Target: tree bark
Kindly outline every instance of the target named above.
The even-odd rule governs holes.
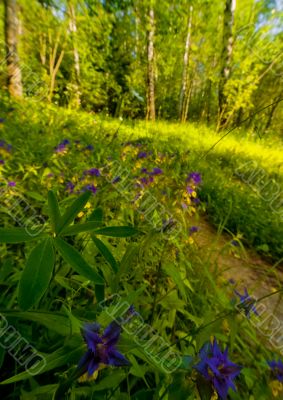
[[[223,26],[223,41],[221,58],[222,64],[220,73],[219,92],[219,119],[218,126],[221,128],[225,124],[226,120],[225,114],[227,110],[227,98],[225,94],[225,86],[230,77],[231,71],[231,63],[233,47],[233,31],[234,17],[236,6],[236,0],[226,0],[224,13]]]
[[[9,92],[12,97],[20,98],[23,94],[21,70],[19,64],[19,59],[17,49],[17,36],[18,28],[17,11],[17,7],[16,0],[4,0],[4,8],[5,16],[4,14],[5,24],[5,37],[6,51],[7,73],[8,88]]]
[[[148,42],[148,46],[147,50],[148,56],[148,81],[147,110],[147,118],[153,121],[155,120],[155,82],[154,59],[154,11],[152,6],[149,11],[149,21]]]
[[[80,106],[81,102],[80,83],[80,59],[77,44],[77,28],[76,17],[75,8],[71,1],[68,2],[69,12],[69,26],[70,32],[72,36],[73,52],[74,61],[75,79],[75,93],[76,91],[75,101],[77,106]]]
[[[185,48],[183,62],[183,66],[182,83],[180,92],[179,109],[179,118],[182,123],[186,120],[186,106],[188,102],[188,75],[189,55],[191,46],[191,30],[192,22],[193,6],[190,6],[190,7],[187,30],[187,35],[185,44]]]

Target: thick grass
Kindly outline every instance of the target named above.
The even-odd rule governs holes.
[[[151,143],[152,148],[178,153],[180,162],[176,168],[182,168],[185,175],[190,169],[202,172],[203,182],[200,198],[206,202],[208,215],[211,221],[216,225],[225,223],[226,228],[236,234],[241,233],[245,243],[277,261],[283,257],[282,198],[282,183],[283,179],[282,158],[283,145],[279,138],[276,140],[265,137],[261,139],[256,135],[239,129],[232,132],[221,140],[224,133],[217,134],[211,129],[204,126],[192,124],[180,124],[164,122],[125,121],[101,118],[95,115],[33,103],[15,106],[16,110],[9,112],[8,104],[3,111],[3,116],[7,118],[2,131],[5,138],[21,150],[24,158],[29,159],[30,164],[44,162],[44,156],[51,144],[55,146],[62,138],[83,139],[103,147],[105,141],[114,145],[130,140],[140,140]]]

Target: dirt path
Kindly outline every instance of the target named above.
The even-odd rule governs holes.
[[[201,228],[194,238],[200,250],[207,257],[207,251],[209,251],[210,262],[214,266],[219,268],[219,273],[225,280],[232,279],[236,282],[237,290],[242,293],[245,286],[248,290],[249,294],[253,295],[258,299],[282,287],[283,281],[283,264],[275,266],[269,263],[253,251],[249,249],[247,250],[242,250],[241,247],[233,246],[231,242],[233,238],[228,234],[224,232],[217,234],[217,232],[204,217],[195,223]],[[266,305],[266,312],[274,315],[283,323],[283,294],[279,293],[265,299],[261,303]]]

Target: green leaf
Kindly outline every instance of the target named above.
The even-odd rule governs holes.
[[[166,272],[168,276],[170,276],[176,285],[182,296],[185,301],[187,298],[186,291],[183,280],[179,271],[176,266],[172,263],[170,264],[168,264],[162,265],[162,269]]]
[[[90,280],[94,283],[98,285],[104,285],[104,281],[94,269],[89,265],[75,248],[67,243],[63,240],[59,238],[54,238],[54,242],[57,249],[63,258],[76,272]]]
[[[94,210],[93,211],[89,217],[88,220],[91,221],[100,221],[98,222],[102,223],[103,217],[103,212],[102,208],[99,207]]]
[[[138,234],[142,233],[135,228],[130,226],[109,226],[111,227],[107,227],[101,228],[99,229],[94,232],[95,235],[100,235],[114,237],[129,237]]]
[[[112,389],[120,385],[123,380],[126,379],[127,375],[125,371],[120,371],[117,369],[110,372],[109,371],[109,375],[106,376],[94,385],[92,385],[91,390],[94,391],[99,391],[108,389]]]
[[[99,303],[103,301],[104,301],[105,297],[105,286],[99,285],[95,285],[95,295],[98,303]]]
[[[115,273],[118,271],[118,266],[116,261],[110,250],[108,248],[101,240],[92,235],[92,239],[94,243],[105,259],[109,264],[112,268]]]
[[[136,259],[138,254],[139,248],[136,244],[130,243],[125,252],[120,263],[120,268],[119,272],[120,274],[125,273],[127,273],[129,268],[132,266]]]
[[[50,217],[53,228],[53,230],[57,233],[60,220],[61,216],[59,208],[58,201],[56,196],[52,190],[48,191],[48,205],[49,217]]]
[[[54,252],[51,239],[49,238],[39,243],[39,244],[32,250],[19,282],[19,291],[18,298],[20,307],[24,310],[28,310],[39,301],[47,289],[52,276],[52,273],[54,265]]]
[[[4,348],[0,348],[0,368],[2,368],[4,361],[6,350]]]
[[[63,230],[66,227],[74,220],[77,215],[84,207],[88,200],[91,195],[91,191],[86,191],[73,202],[68,208],[61,218],[57,229],[57,234],[60,234]]]
[[[56,368],[60,367],[69,363],[77,363],[85,350],[85,346],[79,336],[74,336],[66,345],[58,350],[50,354],[46,355],[42,354],[43,360],[41,365],[39,363],[38,367],[35,367],[35,370],[38,370],[37,376],[40,374],[50,371]],[[22,372],[12,377],[5,380],[0,383],[1,385],[5,384],[9,384],[27,379],[31,377],[30,369],[31,370],[32,364],[29,364],[29,370]],[[42,364],[42,368],[39,367],[41,366]]]
[[[41,202],[45,202],[46,200],[47,199],[38,193],[36,192],[25,192],[26,195],[36,200]]]
[[[32,231],[30,228],[28,232],[25,228],[0,228],[0,243],[19,243],[32,241],[44,237],[45,235],[41,233],[36,233],[39,231],[37,230]]]
[[[69,336],[72,332],[70,319],[65,315],[54,312],[38,311],[29,311],[25,312],[13,311],[7,310],[9,311],[2,311],[1,309],[1,313],[7,317],[20,318],[26,321],[31,321],[35,322],[44,326],[48,329],[57,333],[63,336]]]
[[[80,224],[76,224],[68,227],[62,231],[62,235],[64,236],[68,236],[75,235],[79,233],[92,231],[99,227],[102,224],[98,221],[91,221],[89,222],[88,222]]]

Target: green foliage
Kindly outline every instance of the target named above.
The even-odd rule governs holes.
[[[243,139],[240,132],[230,136],[211,152],[204,156],[219,136],[207,128],[165,123],[147,124],[140,122],[135,124],[100,119],[96,125],[88,114],[39,105],[21,104],[11,113],[5,109],[6,117],[1,138],[13,145],[11,153],[4,153],[6,161],[1,171],[1,207],[0,250],[1,324],[6,320],[33,349],[30,364],[20,364],[16,355],[29,356],[27,347],[18,352],[6,348],[0,358],[2,363],[1,394],[3,398],[35,399],[42,396],[48,399],[75,397],[82,398],[144,399],[212,399],[214,388],[193,368],[199,361],[199,350],[214,336],[220,342],[222,351],[228,344],[230,359],[245,368],[235,381],[237,392],[229,391],[230,399],[244,399],[250,396],[260,399],[271,399],[275,390],[274,377],[266,362],[278,356],[280,352],[267,341],[268,336],[254,314],[249,321],[236,305],[234,287],[242,293],[242,285],[228,283],[212,256],[213,248],[200,248],[189,230],[204,213],[217,225],[222,224],[241,245],[268,246],[267,254],[278,261],[282,255],[281,227],[276,222],[278,218],[275,212],[266,208],[266,201],[253,191],[257,183],[246,184],[236,172],[246,173],[246,161],[254,160],[257,168],[263,168],[267,176],[279,182],[282,178],[279,169],[281,161],[279,140],[274,146],[251,139]],[[86,322],[98,322],[102,331],[114,320],[121,324],[122,331],[116,348],[131,362],[128,367],[105,366],[89,381],[76,367],[87,348],[80,332]],[[186,197],[187,175],[195,170],[202,173],[202,185],[194,188],[201,203],[195,207],[191,198]],[[159,167],[164,173],[154,175],[154,180],[145,188],[140,186],[141,168],[151,171]],[[162,356],[169,349],[170,361],[176,354],[180,356],[180,365],[168,373]],[[139,316],[131,322],[126,313],[131,304]],[[27,230],[30,213],[43,216]],[[69,140],[61,154],[55,150],[64,139]],[[174,223],[178,222],[179,229],[174,237]],[[280,283],[274,280],[275,290],[281,290]],[[167,218],[173,219],[172,226],[165,224]],[[140,152],[146,152],[147,157],[139,158]],[[9,181],[14,181],[16,186],[7,186]],[[39,131],[43,137],[38,146]],[[263,286],[264,276],[257,282]]]
[[[147,72],[147,32],[149,27],[148,12],[149,3],[140,1],[88,1],[66,0],[50,2],[19,0],[21,28],[25,33],[23,41],[19,36],[19,51],[25,96],[39,100],[45,100],[73,108],[80,107],[91,112],[99,112],[116,117],[141,118],[147,116],[147,95],[148,91]],[[154,41],[155,99],[158,118],[177,120],[181,88],[184,84],[183,63],[190,6],[192,6],[192,24],[188,56],[186,94],[189,120],[217,125],[221,66],[228,60],[222,60],[224,0],[210,1],[202,0],[189,3],[183,0],[173,3],[167,0],[154,2],[155,22]],[[259,116],[253,116],[254,110],[282,99],[282,8],[279,3],[271,1],[238,0],[236,6],[231,39],[232,54],[229,68],[231,72],[224,88],[226,101],[224,113],[226,128],[250,117],[246,125],[260,134],[271,133],[280,134],[280,122],[282,118],[282,108],[281,104],[266,108]],[[0,65],[0,81],[3,88],[6,84],[6,73],[5,62]],[[52,89],[52,75],[59,60],[54,86]],[[0,54],[5,60],[4,32]],[[5,14],[2,6],[0,13]]]
[[[19,292],[18,296],[19,304],[22,310],[28,310],[41,299],[48,287],[51,279],[55,260],[53,247],[51,239],[48,238],[36,246],[32,251],[28,259],[19,284]]]

